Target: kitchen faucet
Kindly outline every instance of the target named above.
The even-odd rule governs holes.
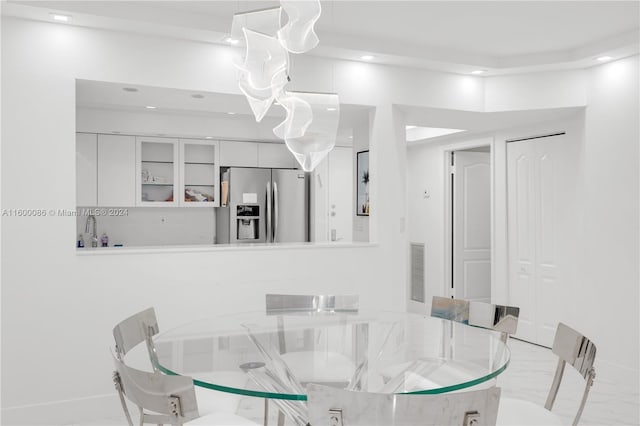
[[[91,241],[91,247],[95,248],[98,247],[97,227],[97,223],[96,218],[94,215],[89,215],[87,218],[85,228],[85,233],[90,233]],[[92,222],[92,227],[90,230],[90,222]]]

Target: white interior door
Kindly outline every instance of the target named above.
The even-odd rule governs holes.
[[[328,171],[329,177],[329,241],[352,241],[352,228],[354,200],[353,195],[353,149],[350,147],[335,147],[329,154]]]
[[[517,337],[546,346],[551,346],[557,325],[570,312],[571,288],[568,266],[577,249],[572,247],[576,223],[575,185],[577,174],[577,144],[562,135],[508,143],[507,148],[509,271],[509,304],[521,307]]]
[[[456,151],[453,155],[454,159],[453,198],[453,277],[454,297],[458,298],[490,302],[491,297],[491,177],[490,154],[485,152]]]

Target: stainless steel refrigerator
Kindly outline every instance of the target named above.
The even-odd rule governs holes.
[[[305,172],[299,170],[231,167],[222,170],[222,192],[221,203],[226,206],[216,209],[216,243],[261,243],[304,242],[309,241],[309,183]]]

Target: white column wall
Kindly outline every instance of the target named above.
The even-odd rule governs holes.
[[[266,292],[305,293],[358,293],[363,308],[405,309],[405,244],[400,221],[405,215],[405,208],[404,143],[396,128],[404,126],[393,117],[392,103],[440,105],[452,108],[481,109],[483,102],[482,79],[307,57],[294,60],[292,89],[338,91],[343,102],[376,106],[371,135],[372,200],[371,235],[376,244],[361,248],[249,249],[244,251],[94,256],[76,256],[74,245],[75,217],[2,218],[2,393],[3,423],[67,423],[98,414],[87,409],[119,409],[102,401],[113,396],[108,349],[112,344],[111,329],[116,322],[145,307],[156,306],[162,330],[199,317],[233,311],[260,309]],[[2,138],[3,208],[75,208],[75,78],[237,94],[231,59],[239,51],[229,47],[7,18],[2,21]]]
[[[634,378],[636,393],[639,387],[640,354],[639,341],[640,332],[639,215],[639,193],[640,189],[639,162],[640,149],[639,61],[637,56],[589,69],[588,76],[584,152],[584,216],[582,234],[584,238],[582,261],[579,265],[580,282],[577,294],[577,304],[585,313],[583,322],[577,325],[585,329],[584,333],[593,335],[602,359],[630,369],[625,378]]]

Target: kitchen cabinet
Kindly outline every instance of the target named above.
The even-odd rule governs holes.
[[[258,143],[258,167],[271,168],[297,168],[298,163],[292,153],[290,152],[285,143]]]
[[[218,141],[185,139],[180,141],[180,154],[179,205],[186,207],[220,207],[219,145]]]
[[[77,133],[76,138],[76,206],[93,207],[97,206],[97,145],[97,134],[81,133]]]
[[[258,167],[258,143],[252,142],[230,141],[220,141],[219,145],[220,153],[220,166],[235,167]]]
[[[135,138],[131,136],[98,134],[97,139],[97,205],[103,207],[129,207],[135,205],[135,187],[136,165]]]
[[[179,189],[178,184],[179,169],[178,156],[179,140],[171,138],[137,137],[134,145],[136,151],[135,194],[135,202],[136,206],[158,207],[177,206],[179,198],[178,193]]]

